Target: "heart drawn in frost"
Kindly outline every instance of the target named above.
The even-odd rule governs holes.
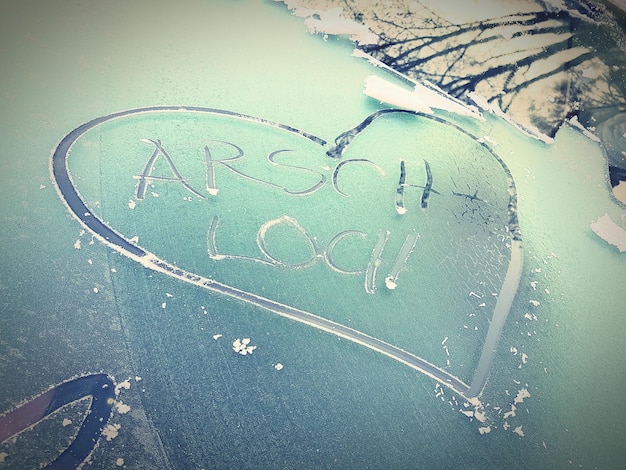
[[[508,168],[486,143],[454,123],[436,116],[398,109],[381,109],[335,139],[334,144],[294,127],[229,111],[197,107],[158,106],[114,113],[83,124],[66,135],[52,153],[51,174],[59,194],[73,215],[103,243],[150,269],[236,299],[349,340],[390,357],[433,378],[465,398],[477,397],[485,386],[497,343],[521,277],[522,255],[515,186]],[[446,356],[434,357],[432,343],[443,346]],[[450,355],[447,334],[461,353]],[[435,358],[429,361],[417,354],[422,350]],[[456,376],[461,373],[472,378],[466,383]]]

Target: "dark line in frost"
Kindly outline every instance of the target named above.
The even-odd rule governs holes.
[[[397,188],[396,193],[396,199],[395,204],[396,208],[396,212],[401,215],[406,213],[406,209],[404,203],[404,190],[406,178],[406,173],[405,164],[404,160],[400,160],[400,174]]]
[[[86,397],[92,397],[89,409],[76,435],[63,451],[51,462],[42,468],[49,469],[58,469],[77,468],[87,459],[96,445],[110,417],[116,396],[115,385],[111,377],[103,373],[79,377],[60,384],[54,387],[35,398],[0,416],[0,442],[7,440],[34,426],[59,409]]]
[[[421,207],[426,209],[428,205],[428,199],[430,195],[432,188],[433,181],[431,169],[429,163],[425,160],[424,160],[427,179],[421,199]]]

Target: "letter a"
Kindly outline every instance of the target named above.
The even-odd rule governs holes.
[[[189,191],[200,198],[204,199],[205,197],[186,182],[174,164],[171,158],[163,147],[160,140],[144,139],[140,139],[144,142],[153,144],[155,148],[151,156],[140,175],[134,177],[140,181],[137,187],[136,198],[140,200],[144,199],[148,184],[153,181],[176,182],[180,183]],[[159,156],[163,157],[174,177],[165,177],[152,175],[155,163]]]

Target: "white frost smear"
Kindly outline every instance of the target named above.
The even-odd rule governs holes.
[[[378,40],[378,36],[365,26],[353,20],[340,17],[343,11],[342,7],[333,8],[328,10],[302,8],[297,0],[274,0],[279,2],[282,1],[293,14],[299,17],[305,18],[304,24],[309,32],[313,34],[318,33],[334,35],[349,35],[351,40],[359,44],[376,44]]]
[[[451,99],[443,92],[431,87],[415,82],[414,89],[410,91],[400,86],[374,75],[369,75],[365,80],[364,94],[379,101],[396,106],[401,108],[433,115],[433,108],[448,111],[459,115],[472,117],[478,119],[483,119],[480,113]]]
[[[616,246],[620,252],[626,252],[626,229],[616,224],[606,212],[605,214],[590,224],[591,229],[601,238],[610,244]]]

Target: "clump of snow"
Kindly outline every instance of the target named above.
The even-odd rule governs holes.
[[[130,379],[127,379],[121,382],[116,385],[115,390],[116,396],[122,388],[123,389],[129,390],[131,388]]]
[[[388,290],[395,290],[397,286],[397,284],[395,281],[393,276],[391,275],[390,275],[385,278],[385,284]]]
[[[117,400],[115,405],[116,409],[116,411],[120,414],[124,414],[128,413],[131,409],[131,407],[130,406],[125,404],[121,401]]]
[[[459,411],[466,416],[470,418],[475,418],[479,422],[484,424],[487,420],[487,415],[484,407],[482,403],[478,397],[473,397],[465,402],[463,404],[466,409],[460,409]],[[473,407],[473,410],[467,408],[471,407]]]
[[[486,414],[484,411],[480,411],[477,409],[475,409],[474,412],[474,416],[479,422],[484,423],[486,420]]]
[[[244,339],[237,338],[233,343],[233,350],[238,353],[244,355],[252,354],[256,347],[250,345],[250,338],[242,338]]]
[[[477,397],[473,397],[468,400],[468,401],[470,404],[476,407],[482,407],[482,404],[479,398]]]
[[[107,424],[105,428],[103,429],[102,433],[105,437],[107,441],[110,441],[118,436],[121,425],[119,424]]]
[[[531,397],[531,396],[530,392],[525,388],[521,388],[518,392],[514,400],[515,405],[523,402],[525,398],[527,398]]]
[[[511,410],[507,412],[504,413],[503,417],[505,420],[509,418],[517,416],[516,415],[516,409],[517,409],[515,405],[511,405]]]

